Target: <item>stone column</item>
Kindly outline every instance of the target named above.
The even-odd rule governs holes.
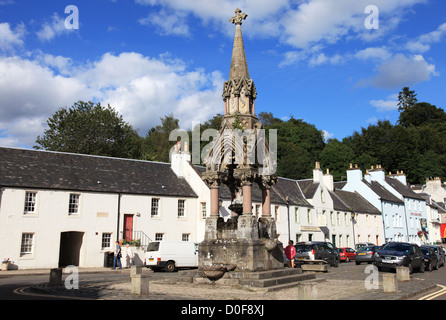
[[[273,175],[262,175],[259,180],[259,185],[262,190],[262,217],[271,217],[271,212],[270,195],[270,191],[272,187],[276,182],[277,181],[277,177]]]
[[[265,189],[262,189],[262,217],[271,217],[271,213],[270,196],[270,189]]]
[[[207,185],[210,189],[210,215],[213,216],[219,216],[219,188],[221,181],[221,174],[217,172],[211,171],[207,171],[203,174],[202,179]]]
[[[210,215],[213,216],[218,216],[219,214],[219,187],[211,187],[210,190]]]
[[[246,182],[242,185],[243,195],[243,214],[246,215],[252,215],[252,183]]]

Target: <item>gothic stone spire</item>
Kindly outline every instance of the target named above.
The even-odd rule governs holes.
[[[248,16],[239,9],[235,9],[235,16],[228,20],[236,26],[231,63],[230,69],[229,78],[224,84],[223,95],[223,99],[225,102],[225,115],[244,114],[254,115],[254,102],[257,93],[252,79],[250,79],[244,46],[241,27],[243,21]]]

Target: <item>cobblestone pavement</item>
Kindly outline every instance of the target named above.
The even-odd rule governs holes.
[[[120,282],[114,282],[104,277],[94,281],[80,281],[78,289],[67,290],[64,285],[58,286],[52,286],[45,283],[21,288],[17,290],[17,294],[29,294],[47,296],[69,297],[71,299],[129,300],[243,300],[298,300],[298,287],[294,287],[266,293],[244,288],[229,287],[207,283],[196,284],[167,281],[155,277],[150,282],[149,294],[143,295],[131,294],[130,275],[128,280],[120,280]],[[317,275],[317,300],[394,300],[407,299],[416,295],[436,289],[436,284],[412,277],[411,281],[398,283],[398,292],[392,293],[384,293],[382,287],[382,275],[379,276],[379,283],[373,282],[377,287],[370,289],[366,289],[366,280],[370,287],[371,283],[367,278],[370,274],[365,272],[365,266],[356,266],[351,265],[331,268],[329,272]]]

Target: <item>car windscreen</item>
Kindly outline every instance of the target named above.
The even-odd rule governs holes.
[[[428,248],[420,248],[423,253],[424,254],[429,255],[429,253],[430,253]]]
[[[358,248],[358,252],[373,251],[374,247],[375,246],[366,246],[362,247],[359,249]]]
[[[405,243],[387,243],[382,249],[382,250],[399,251],[405,252],[410,250],[410,245]]]
[[[148,245],[147,251],[158,251],[159,249],[159,244],[161,243],[157,242],[150,242]]]
[[[311,251],[314,248],[310,245],[297,245],[295,246],[296,252],[297,253],[299,253]]]

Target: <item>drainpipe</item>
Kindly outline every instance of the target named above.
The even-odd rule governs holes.
[[[404,208],[405,223],[406,225],[406,236],[407,242],[411,242],[409,240],[409,234],[408,225],[407,218],[406,203],[405,199],[403,196]]]
[[[119,241],[119,235],[120,223],[120,219],[121,203],[121,193],[118,193],[118,200],[117,217],[117,236],[116,241]]]
[[[288,230],[289,240],[291,240],[290,227],[290,220],[289,201],[287,196],[286,198],[287,211],[288,217]]]
[[[353,245],[355,249],[356,250],[355,244],[356,246],[355,233],[354,227],[355,221],[355,214],[352,210],[351,215],[352,224],[353,234]]]
[[[381,207],[382,211],[381,212],[383,228],[384,244],[388,241],[385,240],[387,239],[386,236],[386,227],[384,213],[384,208],[382,200],[381,202]]]

